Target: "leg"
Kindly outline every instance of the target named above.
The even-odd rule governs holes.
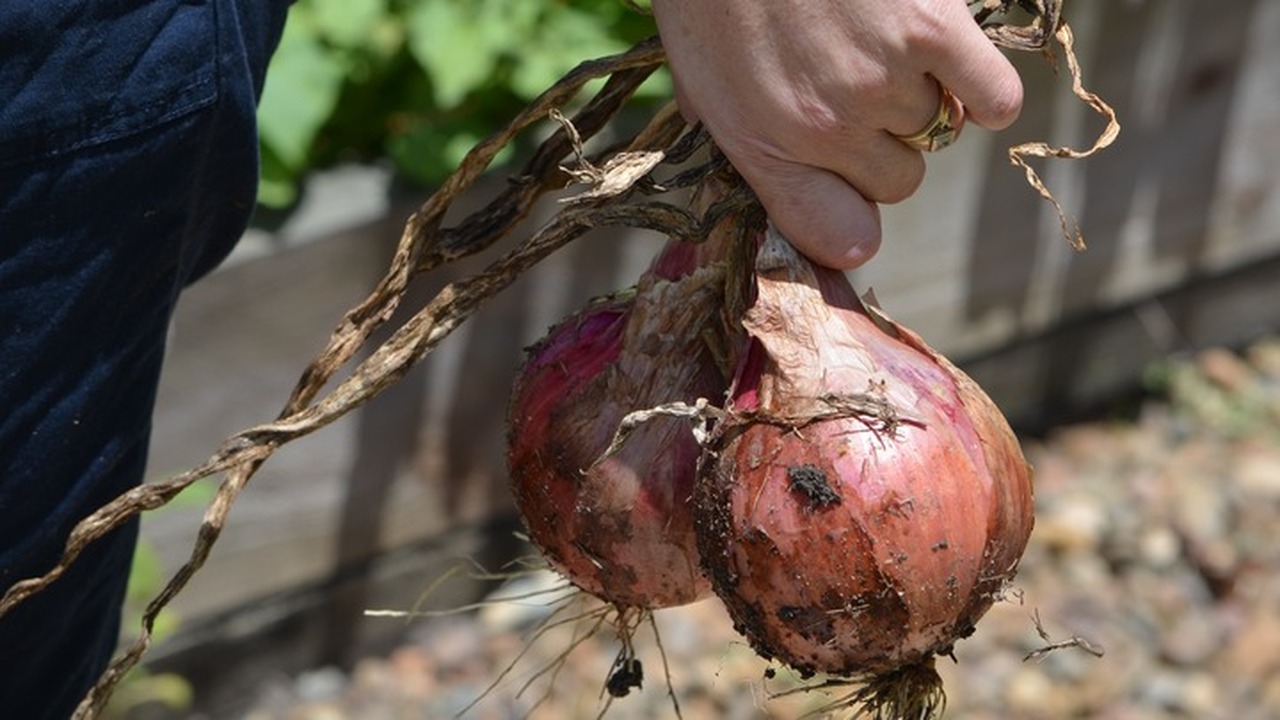
[[[258,147],[253,113],[268,57],[277,41],[288,3],[283,0],[179,0],[143,3],[109,0],[82,4],[19,0],[0,6],[0,45],[7,49],[0,71],[0,244],[0,458],[0,591],[19,580],[45,573],[57,561],[70,528],[84,516],[142,479],[167,324],[181,289],[224,257],[243,230],[255,202]],[[0,620],[0,647],[13,660],[0,675],[0,707],[6,717],[65,719],[100,673],[116,646],[119,612],[136,534],[136,523],[98,542],[55,584]]]

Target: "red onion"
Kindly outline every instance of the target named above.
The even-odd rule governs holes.
[[[638,425],[618,451],[603,457],[624,417],[635,411],[705,398],[719,405],[725,395],[727,380],[706,344],[704,329],[717,318],[722,302],[723,266],[698,267],[700,247],[673,239],[631,292],[600,300],[555,327],[533,348],[516,384],[509,416],[509,465],[513,491],[528,533],[552,566],[580,588],[615,605],[650,609],[687,603],[709,594],[709,584],[700,572],[694,537],[691,499],[701,449],[684,420],[660,416]]]
[[[739,629],[760,654],[786,663],[806,675],[816,672],[868,678],[926,665],[967,635],[1014,575],[1033,524],[1031,471],[1006,420],[976,384],[914,334],[861,302],[843,273],[812,265],[771,229],[756,258],[756,298],[742,320],[750,343],[739,364],[724,419],[711,442],[696,495],[696,524],[702,563]]]

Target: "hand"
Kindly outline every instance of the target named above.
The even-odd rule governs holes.
[[[700,120],[756,193],[780,231],[815,262],[835,268],[856,268],[875,254],[881,241],[878,203],[895,203],[909,197],[924,179],[924,157],[893,137],[915,133],[932,121],[940,102],[938,82],[950,89],[964,106],[968,121],[993,129],[1004,128],[1017,118],[1022,102],[1022,82],[1013,67],[979,29],[963,0],[653,0],[653,10],[671,64],[680,108],[690,121]]]

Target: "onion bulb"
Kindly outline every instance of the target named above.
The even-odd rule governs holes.
[[[761,655],[784,662],[802,673],[874,678],[932,665],[933,655],[950,653],[954,642],[967,635],[1013,576],[1033,525],[1032,473],[1006,420],[980,387],[913,333],[862,303],[843,273],[812,265],[771,228],[756,257],[756,297],[741,320],[746,336],[723,419],[709,445],[696,492],[697,539],[704,567],[739,630]]]
[[[551,329],[548,335],[531,349],[515,386],[508,419],[510,482],[529,537],[553,567],[581,589],[614,605],[652,609],[688,603],[710,594],[710,587],[700,570],[694,537],[691,499],[701,449],[684,420],[660,416],[638,425],[618,451],[606,453],[623,419],[633,412],[679,402],[694,404],[700,398],[722,403],[728,380],[707,343],[706,326],[717,319],[722,302],[723,266],[711,263],[699,267],[700,246],[671,239],[633,290],[599,300]]]

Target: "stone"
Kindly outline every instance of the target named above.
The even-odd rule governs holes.
[[[1162,633],[1160,650],[1163,658],[1177,666],[1186,667],[1198,667],[1208,661],[1223,645],[1225,641],[1223,629],[1214,618],[1203,612],[1184,612],[1174,619],[1172,625]]]
[[[1238,355],[1226,349],[1214,347],[1202,351],[1197,359],[1199,370],[1208,380],[1220,388],[1232,394],[1245,393],[1257,380],[1255,370]]]
[[[1269,502],[1280,501],[1280,446],[1257,443],[1242,444],[1232,460],[1235,484],[1239,491],[1250,500]]]

